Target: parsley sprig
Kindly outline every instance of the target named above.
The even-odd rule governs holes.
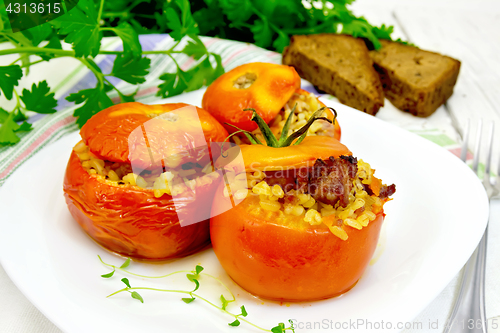
[[[21,78],[29,73],[31,66],[56,58],[65,57],[74,58],[88,68],[96,78],[96,87],[81,90],[66,97],[68,101],[80,105],[73,113],[80,127],[94,114],[114,103],[107,94],[113,90],[122,102],[134,101],[136,92],[126,94],[118,89],[109,78],[114,77],[133,85],[143,84],[149,71],[151,61],[148,56],[160,54],[170,58],[176,68],[175,72],[161,74],[158,95],[166,97],[197,89],[209,84],[224,72],[220,55],[209,52],[197,36],[205,35],[254,43],[259,46],[281,52],[288,44],[291,36],[297,34],[332,33],[342,33],[364,38],[370,46],[376,49],[380,47],[379,39],[391,39],[393,26],[372,26],[365,18],[355,16],[348,7],[354,0],[192,0],[153,1],[149,0],[79,0],[77,5],[68,12],[52,21],[21,32],[13,33],[10,28],[4,4],[0,2],[0,42],[9,42],[14,47],[0,50],[0,56],[15,54],[19,57],[7,66],[0,66],[0,91],[9,101],[15,97],[15,107],[10,110],[0,109],[0,146],[14,144],[19,141],[18,133],[31,130],[31,125],[26,122],[30,111],[41,113],[53,113],[57,104],[53,91],[45,81],[36,83],[27,93],[16,91]],[[176,43],[168,50],[143,51],[139,39],[139,34],[169,33]],[[101,44],[103,36],[117,36],[122,40],[123,50],[115,51],[101,50]],[[112,71],[104,74],[95,61],[97,55],[115,55]],[[175,58],[176,54],[183,54],[196,60],[193,66],[186,70],[181,69]],[[61,39],[72,45],[72,50],[62,49]]]
[[[31,66],[55,58],[70,57],[79,61],[93,73],[97,81],[95,87],[81,90],[66,97],[67,100],[79,105],[74,114],[80,127],[97,112],[112,105],[113,102],[107,93],[113,89],[118,95],[121,102],[134,101],[135,93],[126,95],[111,83],[110,77],[118,78],[133,85],[145,83],[151,61],[147,56],[158,54],[168,56],[176,65],[177,72],[163,74],[159,79],[163,81],[159,86],[158,96],[166,97],[197,89],[209,84],[224,72],[220,56],[208,51],[198,36],[199,31],[191,13],[189,0],[174,0],[165,5],[165,11],[158,19],[165,20],[175,43],[169,50],[143,51],[138,36],[137,27],[126,21],[120,22],[115,26],[110,26],[102,19],[106,16],[104,10],[106,0],[79,0],[78,5],[65,14],[50,22],[21,32],[13,33],[10,29],[4,6],[0,6],[0,41],[8,41],[14,46],[0,51],[0,55],[18,54],[19,58],[8,66],[0,66],[0,89],[6,99],[10,100],[15,97],[17,102],[14,108],[10,110],[0,109],[0,146],[14,144],[19,141],[18,132],[32,130],[31,125],[24,121],[28,119],[27,111],[42,113],[52,113],[56,111],[57,101],[45,80],[31,86],[31,90],[24,89],[20,97],[16,90],[21,78],[28,74]],[[101,42],[104,35],[117,36],[121,39],[123,47],[122,51],[113,51],[101,50]],[[116,55],[111,73],[103,73],[95,61],[95,57],[101,54]],[[174,54],[183,54],[196,60],[195,64],[187,71],[183,71],[174,58]],[[72,50],[63,50],[60,39],[72,45]]]
[[[236,299],[234,295],[230,290],[221,280],[214,276],[203,272],[204,268],[198,264],[193,271],[182,270],[159,276],[149,276],[134,273],[127,269],[131,263],[131,259],[127,258],[121,266],[117,266],[104,262],[100,256],[98,257],[102,264],[113,269],[108,273],[100,276],[104,278],[112,278],[117,270],[132,276],[143,278],[158,279],[166,278],[175,275],[182,274],[186,274],[186,278],[194,284],[193,290],[171,289],[163,289],[147,287],[132,287],[128,278],[122,278],[121,280],[125,285],[125,287],[107,296],[110,297],[125,292],[130,293],[131,297],[138,300],[144,304],[144,298],[139,294],[137,290],[142,290],[184,294],[188,296],[180,299],[185,303],[189,304],[198,299],[211,306],[220,310],[234,319],[232,322],[228,323],[229,326],[238,326],[243,322],[252,326],[255,328],[265,332],[280,333],[287,331],[295,332],[293,322],[289,320],[290,326],[286,327],[284,323],[280,323],[276,326],[270,329],[263,328],[251,322],[247,319],[248,313],[246,309],[243,305],[239,307],[239,313],[234,313],[228,310],[231,303],[235,303]],[[219,298],[220,306],[216,302],[210,300],[195,292],[200,288],[200,281],[203,277],[215,280],[221,286],[225,289],[226,293],[231,296],[227,299],[222,293]]]

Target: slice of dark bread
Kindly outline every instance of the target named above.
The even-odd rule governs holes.
[[[374,115],[384,103],[384,97],[381,83],[378,75],[373,67],[369,52],[364,41],[347,35],[331,34],[318,34],[314,35],[301,35],[293,36],[289,45],[283,52],[283,64],[293,66],[302,78],[307,80],[320,89],[337,97],[341,103]]]
[[[386,97],[390,100],[392,104],[403,111],[407,111],[419,117],[425,117],[430,115],[451,96],[459,73],[460,61],[440,54],[422,50],[415,47],[381,39],[382,47],[379,51],[370,51],[370,55],[373,60],[375,68],[380,75]]]

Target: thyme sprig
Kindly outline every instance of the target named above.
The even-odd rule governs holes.
[[[204,268],[198,264],[193,271],[181,270],[167,274],[158,276],[151,276],[134,273],[127,269],[131,263],[131,259],[127,258],[123,265],[117,266],[104,262],[100,256],[98,257],[102,264],[113,269],[108,273],[100,276],[104,278],[112,278],[117,270],[130,275],[137,277],[153,279],[159,279],[180,274],[186,274],[186,278],[195,285],[192,290],[152,288],[150,287],[132,287],[128,278],[122,278],[121,280],[126,286],[110,294],[106,297],[111,297],[124,292],[130,293],[131,297],[144,304],[144,299],[138,290],[142,290],[183,294],[189,296],[181,298],[184,303],[189,304],[196,300],[200,300],[235,319],[227,324],[234,327],[238,326],[243,322],[261,331],[276,333],[282,333],[286,331],[290,331],[295,332],[292,320],[288,320],[290,326],[286,327],[284,323],[281,322],[276,326],[270,329],[267,329],[253,323],[247,319],[248,313],[244,305],[239,306],[239,313],[232,312],[228,308],[232,303],[236,303],[236,299],[234,295],[231,291],[221,280],[214,276],[203,272]],[[222,293],[219,298],[220,306],[214,302],[195,292],[200,288],[200,279],[205,278],[213,279],[229,293],[230,297],[226,298]]]

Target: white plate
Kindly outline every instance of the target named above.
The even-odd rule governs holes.
[[[460,269],[474,250],[485,228],[488,216],[488,201],[482,186],[472,171],[456,157],[434,144],[413,134],[348,107],[324,101],[337,109],[342,130],[342,140],[356,156],[368,162],[377,170],[376,175],[388,184],[395,183],[398,188],[393,200],[385,205],[387,215],[374,264],[370,265],[358,284],[349,292],[340,297],[323,301],[295,304],[281,304],[254,298],[234,284],[223,271],[211,249],[167,264],[132,263],[131,270],[140,273],[159,275],[181,269],[193,269],[196,264],[204,265],[205,271],[223,279],[237,296],[237,304],[229,308],[237,312],[240,305],[245,305],[251,321],[269,329],[279,322],[294,319],[300,328],[296,332],[310,331],[315,328],[325,331],[356,329],[363,332],[371,330],[386,331],[392,327],[396,331],[419,314],[439,293]],[[104,296],[124,287],[120,280],[125,274],[116,273],[112,279],[104,279],[99,276],[110,271],[97,260],[98,253],[107,262],[120,265],[124,260],[104,250],[83,233],[67,210],[63,197],[62,184],[66,164],[72,147],[80,138],[74,133],[45,148],[16,171],[0,190],[0,262],[13,281],[35,306],[65,332],[172,332],[181,331],[226,332],[251,332],[256,330],[245,324],[236,329],[226,325],[233,319],[199,301],[188,304],[182,303],[181,295],[143,291],[144,305],[124,293],[110,298]],[[183,274],[173,278],[152,282],[129,276],[132,286],[155,286],[161,288],[189,287]],[[204,294],[216,301],[222,290],[203,278]],[[171,99],[201,105],[202,90]]]

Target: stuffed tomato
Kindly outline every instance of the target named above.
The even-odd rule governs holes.
[[[273,133],[277,136],[281,135],[281,131],[288,116],[293,113],[289,129],[291,133],[303,126],[316,110],[325,105],[312,94],[300,88],[300,78],[293,68],[288,66],[266,63],[249,63],[238,67],[222,75],[207,88],[203,98],[202,106],[224,125],[230,134],[241,129],[250,131],[258,137],[262,136],[259,128],[251,119],[252,114],[243,110],[248,108],[254,109],[257,113],[270,127]],[[341,135],[340,126],[336,123],[317,123],[309,128],[308,135],[324,135],[334,137],[339,140]],[[244,134],[238,134],[232,138],[237,143],[249,143]],[[334,115],[325,107],[323,116],[333,120]]]
[[[240,147],[245,166],[228,171],[232,180],[231,191],[226,190],[226,184],[220,184],[213,205],[213,211],[221,211],[220,206],[227,206],[227,201],[236,198],[241,201],[230,210],[211,218],[210,229],[213,248],[222,266],[233,280],[250,293],[263,298],[287,301],[301,301],[323,299],[339,295],[351,289],[363,274],[375,250],[384,217],[383,205],[395,191],[395,185],[386,186],[374,174],[374,170],[365,162],[354,157],[348,149],[334,138],[311,136],[303,138],[299,144],[287,146],[244,145]],[[295,143],[301,138],[292,138],[291,142]],[[262,132],[271,132],[264,128]]]
[[[205,110],[184,104],[146,105],[139,103],[125,103],[111,107],[96,114],[81,129],[82,140],[74,147],[69,160],[64,180],[64,192],[67,205],[73,217],[90,237],[105,248],[123,255],[137,258],[156,260],[184,256],[199,250],[209,243],[209,213],[203,212],[200,202],[211,203],[220,175],[213,172],[209,146],[210,142],[222,142],[228,135],[225,129]],[[183,212],[198,223],[183,225],[179,218]],[[185,113],[175,113],[180,110]],[[148,133],[142,135],[143,130]]]

